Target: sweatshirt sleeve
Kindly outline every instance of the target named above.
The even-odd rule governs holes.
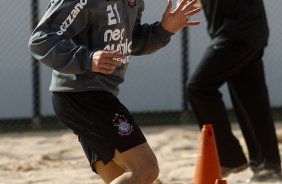
[[[74,41],[75,37],[86,28],[88,20],[87,19],[87,11],[85,6],[87,6],[87,0],[58,0],[53,2],[49,5],[45,14],[33,32],[29,41],[29,48],[34,58],[51,68],[62,73],[69,74],[80,74],[85,72],[85,70],[91,70],[91,62],[92,52],[90,52],[86,45],[81,45]]]
[[[142,13],[144,9],[144,1],[138,13],[137,19],[135,24],[133,33],[132,50],[132,55],[145,55],[153,53],[158,50],[165,46],[169,43],[170,39],[170,38],[173,34],[163,29],[160,22],[156,22],[152,24],[141,24],[141,21]]]

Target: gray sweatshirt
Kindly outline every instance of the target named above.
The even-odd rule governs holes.
[[[130,55],[141,55],[150,54],[165,46],[170,40],[172,34],[164,30],[158,21],[152,24],[141,24],[141,16],[144,9],[144,4],[143,0],[51,0],[46,12],[32,34],[29,43],[29,47],[32,54],[36,59],[53,69],[50,87],[50,91],[65,92],[102,91],[107,91],[117,95],[119,90],[119,86],[124,80],[124,76],[130,59]],[[93,53],[98,50],[119,50],[128,57],[122,65],[116,68],[112,74],[104,74],[91,71],[91,60]]]

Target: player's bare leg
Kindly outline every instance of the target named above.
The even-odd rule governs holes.
[[[137,146],[136,147],[122,153],[120,153],[117,151],[115,152],[115,156],[113,160],[114,163],[111,162],[104,167],[100,164],[96,164],[96,169],[98,169],[98,172],[103,179],[106,183],[115,184],[130,184],[134,183],[143,184],[152,184],[157,178],[159,173],[159,169],[156,157],[147,142]],[[105,168],[105,167],[109,167],[109,170]]]
[[[99,161],[95,163],[95,167],[97,172],[101,178],[102,178],[104,182],[108,184],[116,178],[122,175],[125,171],[115,163],[116,162],[111,161],[105,165],[102,161]]]

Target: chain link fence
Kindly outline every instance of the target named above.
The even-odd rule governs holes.
[[[51,70],[33,59],[28,50],[27,44],[32,30],[43,15],[49,2],[48,0],[18,0],[8,1],[0,0],[1,4],[0,9],[0,36],[0,52],[1,56],[0,61],[1,70],[0,75],[1,90],[0,101],[1,105],[0,110],[0,132],[39,129],[51,129],[66,128],[55,118],[51,103],[51,94],[48,90],[51,77]],[[133,113],[140,125],[156,125],[190,123],[194,121],[193,117],[189,112],[184,93],[184,87],[190,73],[197,63],[209,41],[206,31],[206,25],[202,12],[194,18],[202,22],[201,26],[186,29],[181,32],[174,35],[169,45],[165,48],[149,56],[133,57],[128,70],[125,81],[121,86],[119,98]],[[269,86],[271,101],[274,108],[282,106],[282,86],[281,63],[281,57],[282,39],[280,35],[282,31],[280,17],[282,17],[282,13],[279,8],[282,4],[282,1],[274,0],[269,0],[265,2],[270,24],[271,32],[270,43],[265,55],[266,65],[266,73]],[[163,0],[153,0],[149,1],[145,1],[145,11],[143,17],[143,22],[152,23],[157,20],[160,20],[167,2]],[[228,107],[232,108],[228,95],[223,95]],[[224,94],[228,93],[223,86],[222,90]]]

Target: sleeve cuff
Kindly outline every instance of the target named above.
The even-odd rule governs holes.
[[[157,23],[159,24],[156,26],[156,32],[160,35],[161,41],[166,41],[170,39],[170,37],[174,35],[174,33],[169,32],[162,27],[161,23]]]
[[[94,53],[87,50],[82,59],[82,66],[83,70],[92,71],[92,57]]]

